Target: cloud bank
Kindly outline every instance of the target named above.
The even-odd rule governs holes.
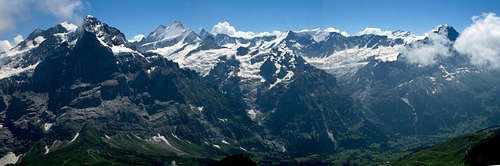
[[[76,12],[77,10],[81,10],[83,8],[81,0],[0,0],[0,33],[10,30],[15,29],[17,24],[23,21],[32,16],[32,11],[42,11],[49,14],[54,16],[60,19],[69,20],[73,19],[77,17]]]
[[[6,51],[12,47],[12,46],[9,41],[5,40],[1,40],[3,41],[0,41],[0,53]]]
[[[216,34],[226,34],[230,36],[237,37],[246,38],[250,38],[266,36],[270,36],[274,35],[278,36],[282,33],[278,31],[273,31],[272,33],[266,32],[264,32],[256,34],[253,32],[248,32],[238,31],[226,21],[224,22],[220,22],[213,26],[211,33]]]
[[[450,51],[451,41],[445,36],[430,32],[426,34],[427,39],[428,37],[428,42],[424,43],[420,42],[415,43],[412,45],[407,47],[403,50],[403,54],[408,62],[413,63],[420,64],[426,66],[435,64],[437,60],[440,56],[443,57],[448,57],[452,55]]]
[[[454,43],[449,40],[445,36],[430,32],[426,33],[426,37],[429,38],[429,42],[423,43],[415,43],[405,48],[402,53],[408,62],[424,65],[431,65],[436,63],[437,59],[452,56],[451,50],[454,50],[460,54],[468,56],[471,64],[489,69],[500,69],[500,17],[497,17],[495,13],[485,13],[480,16],[473,16],[472,19],[473,23],[464,29],[464,30],[459,36]],[[371,30],[372,32],[376,33],[380,32],[377,30]]]
[[[0,41],[0,53],[6,51],[7,51],[11,48],[16,46],[18,44],[24,40],[23,36],[19,35],[18,35],[13,38],[12,42],[8,41],[9,40],[4,40]]]
[[[362,31],[358,33],[359,35],[372,34],[377,35],[388,36],[392,34],[392,32],[390,31],[384,31],[379,28],[370,28],[368,27],[366,28]]]
[[[144,37],[145,39],[145,35],[143,34],[139,34],[135,36],[134,35],[133,39],[127,41],[132,42],[138,42],[142,40]]]
[[[476,16],[472,17],[473,24],[466,28],[462,33],[457,39],[453,47],[460,53],[469,56],[472,64],[489,68],[500,69],[500,18],[493,13],[486,13],[481,16]]]

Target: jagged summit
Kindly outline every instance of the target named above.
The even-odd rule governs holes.
[[[183,24],[179,21],[175,21],[169,26],[159,25],[155,30],[142,40],[135,44],[140,47],[138,48],[142,51],[155,50],[153,49],[161,48],[174,45],[180,42],[191,43],[198,42],[202,41],[201,40],[200,36],[193,31],[187,28],[185,28]]]
[[[184,25],[179,21],[177,20],[173,22],[170,26],[171,27],[180,28],[184,28]]]
[[[436,26],[435,26],[431,32],[447,36],[447,38],[451,40],[451,41],[455,41],[459,34],[451,25],[447,24],[441,24]]]
[[[185,28],[182,24],[182,23],[178,21],[174,21],[170,26],[159,25],[155,30],[146,37],[146,42],[156,41],[161,40],[166,40],[175,38],[181,36],[182,34],[191,30]]]
[[[102,24],[100,20],[99,20],[95,17],[88,15],[90,16],[86,16],[83,20],[82,25],[84,27],[88,27],[94,25],[100,25]]]
[[[109,26],[108,25],[103,23],[95,17],[90,15],[86,17],[85,17],[82,24],[80,28],[88,32],[94,33],[99,40],[100,41],[104,44],[109,47],[118,46],[133,49],[135,49],[135,46],[126,40],[125,35],[122,33],[116,28]]]
[[[200,32],[200,36],[203,38],[205,38],[207,36],[212,36],[212,34],[205,29],[203,27]]]
[[[407,37],[411,35],[415,35],[414,34],[408,31],[398,30],[397,30],[393,32],[392,33],[393,36],[398,36]]]

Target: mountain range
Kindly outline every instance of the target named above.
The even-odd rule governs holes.
[[[500,75],[498,71],[471,64],[469,57],[456,52],[452,45],[460,35],[451,25],[438,25],[421,37],[402,30],[386,35],[363,34],[350,36],[330,29],[313,29],[255,36],[249,38],[211,33],[205,30],[197,33],[185,27],[178,20],[169,26],[161,25],[148,35],[138,41],[128,41],[122,32],[88,15],[80,26],[64,22],[46,30],[36,29],[21,43],[0,55],[0,157],[0,164],[9,163],[27,164],[45,161],[44,165],[67,163],[107,164],[116,163],[135,165],[186,164],[206,165],[227,155],[244,153],[262,165],[273,165],[279,163],[298,164],[306,157],[310,163],[354,164],[360,160],[376,164],[391,159],[390,154],[380,157],[375,154],[408,153],[415,149],[461,134],[492,126],[500,122]],[[439,44],[450,55],[436,57],[431,64],[417,64],[409,53],[411,49]],[[126,160],[109,154],[135,156]],[[73,152],[80,156],[58,157],[69,152]],[[87,148],[88,153],[74,152],[78,148]],[[372,158],[361,157],[365,154]]]

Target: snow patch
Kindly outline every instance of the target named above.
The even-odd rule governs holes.
[[[178,140],[181,140],[178,136],[172,133],[171,135]]]
[[[37,45],[41,43],[46,40],[43,36],[39,36],[35,38],[34,41],[35,41]]]
[[[191,110],[195,110],[201,113],[203,110],[204,106],[201,106],[197,107],[193,105],[190,104],[189,107],[190,105]]]
[[[45,150],[44,155],[49,153],[50,151],[50,150],[46,144],[44,148],[45,148]]]
[[[43,127],[44,131],[46,132],[54,125],[51,123],[45,123]]]
[[[431,76],[431,77],[428,78],[433,82],[437,81],[436,80],[436,78]]]
[[[167,140],[165,136],[163,136],[158,133],[157,136],[153,136],[150,140],[154,142],[164,143],[165,144],[178,154],[184,154],[186,153],[180,150],[174,146]]]
[[[34,39],[35,40],[27,40],[26,43],[26,47],[23,49],[21,49],[21,47],[19,45],[1,54],[0,57],[10,57],[20,55],[25,53],[33,49],[34,48],[38,47],[44,40],[45,42],[45,38],[41,36],[39,36]]]
[[[444,74],[442,77],[446,79],[444,80],[450,81],[454,79],[455,77],[454,73],[449,73],[444,66],[441,65],[439,66],[441,70]]]
[[[118,46],[114,45],[111,48],[113,53],[116,55],[116,54],[125,53],[135,53],[139,54],[140,53],[136,51],[131,49],[131,48],[126,47],[122,45]]]
[[[254,109],[250,109],[246,111],[248,116],[253,120],[256,118],[257,113]]]
[[[158,52],[164,48],[152,51],[156,52],[162,55],[168,59],[178,63],[181,68],[188,68],[194,70],[204,76],[208,75],[211,69],[220,61],[220,57],[225,56],[230,57],[236,54],[236,49],[225,48],[219,49],[205,50],[194,53],[189,56],[186,56],[187,54],[198,47],[199,43],[194,44],[186,46],[183,50],[173,54],[169,54],[165,52]],[[181,44],[184,45],[186,44]]]
[[[224,123],[228,121],[228,119],[226,118],[217,118],[218,120]]]
[[[220,141],[224,144],[225,144],[229,145],[230,143],[224,140]]]
[[[234,57],[240,62],[239,71],[237,74],[237,76],[242,78],[244,80],[255,80],[264,81],[264,79],[260,74],[260,69],[264,61],[251,64],[253,63],[251,61],[254,56],[248,54],[247,55],[239,56]],[[256,55],[255,56],[259,56],[260,54]]]
[[[66,29],[66,30],[70,32],[74,32],[76,31],[78,27],[77,25],[66,22],[63,22],[59,24]]]
[[[328,137],[332,143],[334,143],[335,146],[337,146],[337,142],[335,138],[334,137],[333,133],[327,129],[326,131],[328,136]]]
[[[133,53],[137,54],[141,56],[143,56],[142,54],[137,51],[134,50],[130,48],[124,46],[124,44],[118,45],[111,45],[111,46],[104,42],[103,39],[105,37],[99,37],[97,38],[101,45],[105,46],[111,49],[114,55],[117,55],[121,53]],[[95,30],[95,31],[100,33],[95,35],[97,36],[101,36],[98,34],[100,34],[103,32]],[[98,29],[98,26],[94,27],[97,29]],[[114,37],[116,37],[115,35]]]
[[[61,41],[61,43],[63,43],[67,41],[68,41],[68,34],[70,33],[56,33],[52,36],[58,37]]]
[[[13,76],[27,71],[31,71],[35,69],[36,67],[40,62],[37,62],[36,64],[25,67],[20,67],[16,68],[12,67],[11,63],[7,64],[3,66],[0,66],[0,79],[1,79]]]
[[[75,141],[79,136],[79,133],[76,133],[74,137],[73,136],[72,141],[71,139],[69,143],[71,143]]]
[[[359,48],[357,47],[334,52],[333,54],[325,57],[303,57],[305,61],[315,67],[337,75],[343,75],[349,73],[354,73],[360,68],[368,64],[367,58],[373,57],[377,60],[388,62],[396,61],[400,53],[404,47],[403,45],[396,45],[391,47],[386,47],[380,46],[377,48],[373,48],[363,47]]]
[[[147,74],[149,74],[155,70],[156,68],[157,67],[152,67],[148,69],[147,69],[146,73],[147,71]]]
[[[1,158],[0,159],[0,166],[3,166],[9,164],[15,164],[18,160],[20,156],[21,155],[17,156],[12,152],[8,152],[6,155]]]
[[[152,139],[153,141],[158,142],[162,142],[168,145],[168,146],[172,146],[166,138],[158,133],[157,136],[153,136]]]
[[[273,84],[272,83],[268,89],[271,89],[277,85],[277,84],[282,83],[287,83],[293,78],[294,74],[294,72],[289,70],[288,72],[287,70],[287,74],[284,77],[280,79],[281,78],[277,78],[275,82]]]
[[[408,98],[401,97],[401,100],[413,109],[414,109],[413,105],[410,103]]]

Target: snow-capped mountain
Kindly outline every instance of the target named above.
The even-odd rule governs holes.
[[[180,67],[194,70],[204,77],[208,77],[219,81],[224,84],[229,80],[237,87],[237,93],[233,87],[231,92],[241,95],[248,108],[248,113],[253,117],[257,116],[260,112],[255,102],[259,95],[281,83],[284,87],[293,80],[295,64],[297,59],[301,63],[305,63],[332,74],[338,77],[353,75],[356,71],[369,63],[371,58],[385,62],[395,62],[406,46],[417,41],[423,41],[425,37],[417,36],[409,32],[397,31],[388,36],[368,34],[356,36],[349,36],[331,28],[294,31],[268,36],[258,36],[251,38],[244,38],[231,36],[224,34],[212,34],[204,30],[198,35],[185,27],[179,22],[175,22],[170,27],[161,26],[141,41],[135,44],[138,49],[158,54],[179,64]],[[203,43],[212,47],[202,47]],[[222,65],[228,69],[221,69]],[[218,71],[212,72],[213,68]],[[224,89],[222,85],[217,86]],[[213,73],[218,73],[215,77]],[[270,72],[271,68],[274,73]]]
[[[178,154],[201,153],[192,149],[180,149],[187,145],[193,148],[206,150],[205,155],[224,154],[228,151],[246,149],[270,149],[258,140],[249,141],[239,144],[238,140],[256,137],[257,133],[252,134],[246,126],[253,126],[253,123],[238,103],[210,87],[195,73],[189,70],[180,69],[178,65],[156,54],[136,51],[135,46],[128,42],[119,30],[101,22],[94,17],[87,16],[80,27],[64,23],[45,30],[37,30],[24,41],[8,52],[10,60],[9,64],[34,65],[28,70],[19,71],[0,80],[0,154],[14,154],[15,158],[32,151],[31,147],[40,146],[45,147],[44,154],[69,145],[78,140],[84,126],[91,124],[112,136],[124,134],[138,139],[135,141],[151,143],[170,153]]]
[[[168,59],[178,63],[180,67],[194,70],[207,80],[220,91],[236,98],[244,104],[248,117],[274,134],[268,138],[278,150],[285,151],[289,150],[296,151],[289,146],[302,138],[281,139],[287,137],[281,132],[293,130],[287,125],[299,123],[295,116],[291,116],[286,122],[279,118],[283,114],[303,114],[305,119],[320,116],[329,116],[328,111],[346,115],[344,118],[332,118],[324,125],[315,126],[323,130],[318,134],[326,136],[324,141],[314,141],[309,144],[309,148],[328,144],[332,147],[340,146],[338,140],[348,139],[339,134],[347,132],[346,128],[339,126],[330,126],[335,123],[344,123],[344,126],[352,125],[360,120],[360,116],[356,113],[349,112],[352,108],[346,105],[349,101],[339,102],[343,104],[326,104],[311,103],[310,100],[342,100],[344,94],[339,90],[334,76],[324,72],[333,73],[338,75],[353,74],[360,68],[367,64],[373,58],[383,61],[391,62],[396,60],[401,51],[410,39],[419,38],[409,33],[400,33],[390,37],[374,35],[346,36],[330,29],[312,29],[314,30],[291,31],[275,36],[259,36],[251,38],[244,38],[231,36],[224,34],[211,34],[203,30],[200,36],[201,41],[192,42],[183,40],[175,40],[179,43],[172,43],[162,48],[151,49],[146,52],[157,53]],[[303,112],[302,106],[323,110],[327,112]],[[201,48],[200,43],[216,43],[216,47],[208,48]],[[347,117],[358,120],[348,122],[343,120]],[[313,135],[303,128],[303,135]],[[352,132],[364,132],[365,128]],[[137,48],[141,49],[141,44],[136,43]],[[302,90],[303,86],[313,86]],[[296,108],[288,107],[296,104]],[[156,29],[152,34],[158,34]],[[393,37],[398,35],[402,37]]]
[[[0,55],[2,65],[0,68],[0,77],[5,78],[22,73],[26,71],[31,71],[39,64],[41,60],[47,56],[46,53],[50,51],[50,50],[64,42],[71,43],[69,42],[70,34],[76,31],[77,26],[66,22],[57,25],[46,30],[36,29],[23,41],[16,46],[5,52]]]
[[[348,74],[352,74],[361,67],[367,64],[370,57],[385,61],[395,61],[400,53],[407,44],[425,38],[413,34],[409,32],[397,31],[388,36],[369,35],[351,36],[343,34],[332,28],[295,31],[290,31],[279,35],[259,36],[251,38],[246,38],[234,37],[224,34],[219,34],[213,35],[203,29],[199,36],[190,30],[186,30],[178,21],[168,28],[161,26],[149,35],[150,39],[146,38],[135,44],[140,49],[148,51],[158,53],[178,63],[183,67],[191,68],[204,76],[216,65],[217,59],[223,56],[236,53],[238,48],[243,47],[248,49],[250,53],[254,53],[251,57],[258,57],[268,53],[270,50],[280,48],[292,51],[294,55],[298,55],[304,58],[306,62],[320,69],[324,70],[337,76],[342,76]],[[167,29],[181,29],[176,31],[182,32],[172,39],[165,41],[160,35]],[[165,42],[164,46],[150,47],[153,43],[159,42]],[[202,47],[200,43],[210,43],[211,47]],[[190,40],[184,39],[188,36],[192,36]],[[204,55],[204,57],[199,57],[195,55]]]
[[[71,144],[87,133],[84,126],[91,125],[102,130],[101,141],[127,137],[127,141],[160,148],[179,157],[191,157],[195,155],[211,158],[233,153],[262,152],[289,155],[333,154],[347,150],[371,149],[376,151],[397,150],[397,144],[407,141],[431,142],[453,131],[467,131],[466,127],[477,129],[500,121],[498,94],[499,73],[471,65],[466,56],[454,51],[453,44],[459,35],[450,25],[439,25],[421,37],[404,30],[381,34],[348,35],[332,28],[304,30],[242,37],[225,34],[212,34],[204,29],[198,34],[177,21],[168,27],[161,25],[147,36],[131,43],[118,29],[101,22],[93,16],[87,16],[79,26],[64,22],[46,30],[37,29],[22,42],[1,55],[0,76],[0,154],[39,153],[28,148],[39,143],[45,151],[43,155]]]
[[[431,31],[432,33],[436,33],[440,35],[446,36],[449,40],[454,41],[456,40],[459,35],[459,34],[451,25],[447,24],[440,24],[442,25],[435,26]]]
[[[25,71],[32,71],[51,51],[57,47],[73,47],[84,31],[94,33],[101,43],[112,50],[114,54],[127,53],[141,54],[135,50],[135,46],[127,41],[124,35],[120,33],[117,29],[102,23],[94,17],[89,15],[83,21],[82,25],[78,26],[70,23],[64,22],[46,30],[37,29],[30,34],[26,39],[10,50],[1,54],[0,56],[2,63],[0,71],[0,77],[4,78],[19,74]]]
[[[363,106],[362,111],[373,123],[386,124],[392,131],[402,135],[424,135],[432,133],[444,132],[448,130],[461,130],[472,131],[482,127],[472,124],[471,117],[477,117],[485,113],[483,108],[487,105],[481,98],[472,97],[480,94],[488,96],[492,95],[480,87],[484,86],[492,88],[490,83],[483,84],[478,82],[488,80],[494,82],[499,81],[491,78],[499,73],[495,71],[485,70],[471,64],[467,56],[460,54],[453,50],[453,43],[459,35],[455,29],[448,25],[439,25],[427,33],[424,39],[410,43],[405,49],[438,50],[444,50],[437,53],[447,55],[431,56],[437,52],[431,51],[421,52],[421,54],[401,53],[396,61],[386,62],[371,59],[368,64],[361,68],[346,82],[344,87],[349,89],[356,103]],[[431,57],[433,63],[424,64],[412,62],[410,56],[427,57]],[[464,124],[471,125],[466,128],[456,127]],[[490,123],[485,121],[481,123]]]
[[[252,116],[260,112],[256,107],[255,102],[261,93],[258,87],[263,90],[271,89],[280,83],[284,86],[293,80],[295,63],[298,58],[301,63],[306,63],[340,77],[347,74],[353,74],[360,68],[367,64],[370,58],[386,61],[395,61],[400,53],[408,42],[417,40],[421,38],[410,33],[399,31],[390,36],[367,35],[353,36],[347,36],[331,28],[295,31],[291,31],[277,35],[261,36],[250,38],[235,37],[224,34],[212,34],[204,30],[198,35],[182,26],[178,21],[168,27],[161,26],[144,39],[136,44],[138,49],[159,54],[166,58],[178,63],[180,67],[194,70],[204,77],[208,77],[213,69],[221,70],[220,66],[227,66],[219,63],[228,63],[233,65],[223,73],[218,73],[220,77],[224,74],[224,78],[214,78],[214,80],[227,80],[235,77],[238,83],[232,86],[238,86],[239,91],[248,107],[249,111]],[[169,43],[151,47],[152,43]],[[210,43],[211,47],[202,47],[203,43]],[[270,73],[269,69],[274,69],[275,73]]]
[[[141,51],[145,51],[154,50],[160,52],[165,52],[162,54],[169,54],[178,50],[184,47],[184,45],[179,45],[179,43],[199,44],[201,42],[201,38],[196,33],[191,30],[184,27],[179,21],[175,21],[174,23],[167,27],[163,25],[158,26],[155,31],[151,32],[148,36],[137,42],[136,44]],[[172,48],[169,50],[165,48]]]
[[[413,100],[407,92],[408,88],[413,92],[418,93],[425,91],[427,95],[433,95],[438,93],[449,84],[444,82],[438,84],[439,80],[450,81],[469,73],[476,73],[480,71],[470,64],[465,56],[452,51],[452,44],[459,34],[454,28],[448,25],[439,25],[421,37],[406,31],[397,31],[384,35],[367,34],[350,36],[331,29],[318,29],[295,31],[291,31],[277,35],[242,38],[221,34],[212,34],[203,30],[200,38],[218,44],[211,49],[200,49],[196,44],[182,43],[183,47],[177,52],[160,54],[164,57],[178,63],[180,67],[195,70],[203,77],[208,80],[222,92],[235,96],[245,103],[247,115],[260,124],[266,124],[280,111],[279,104],[275,105],[262,101],[268,96],[274,96],[277,90],[281,93],[291,90],[299,75],[308,75],[311,71],[304,73],[296,73],[305,71],[297,70],[297,66],[309,66],[330,73],[340,79],[340,83],[344,89],[349,89],[355,98],[356,104],[369,109],[364,116],[374,123],[385,124],[389,126],[396,126],[402,122],[384,122],[385,117],[377,118],[376,114],[385,115],[393,115],[388,113],[374,112],[369,110],[377,110],[369,105],[378,103],[379,97],[367,97],[381,92],[372,90],[379,88],[388,90],[387,93],[397,96],[396,101],[414,108]],[[410,49],[435,46],[445,49],[448,55],[432,57],[436,64],[425,66],[412,63],[407,54]],[[414,118],[406,120],[415,124],[406,123],[396,130],[407,131],[415,130],[414,134],[418,134],[418,125],[424,121],[414,121],[421,112],[415,112],[409,111],[406,116]],[[423,82],[419,82],[416,78],[422,77]],[[306,92],[301,91],[294,93],[302,94]],[[393,88],[385,87],[394,84]],[[429,125],[423,128],[430,129]],[[439,124],[438,126],[449,124]]]
[[[140,54],[135,48],[133,44],[127,41],[124,35],[117,29],[101,22],[96,18],[90,15],[84,18],[82,25],[78,28],[84,29],[82,30],[76,30],[80,32],[84,30],[84,31],[90,32],[96,34],[96,36],[101,43],[103,45],[110,48],[114,54],[127,53],[131,53]]]

